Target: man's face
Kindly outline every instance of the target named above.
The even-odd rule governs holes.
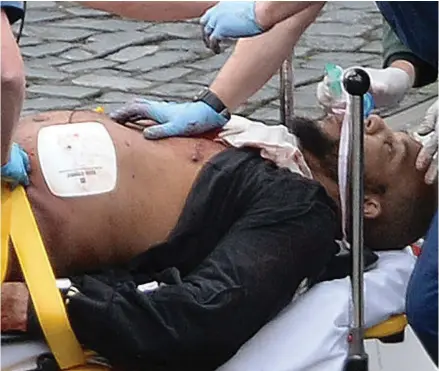
[[[393,132],[379,116],[371,115],[365,123],[364,133],[365,133],[364,141],[365,159],[364,157],[366,187],[370,192],[366,191],[366,204],[368,195],[374,194],[376,203],[371,205],[379,209],[370,211],[382,212],[382,208],[391,209],[391,204],[395,199],[435,193],[435,187],[427,186],[424,182],[424,173],[416,170],[415,163],[417,155],[421,148],[420,144],[404,132]],[[323,167],[331,168],[328,173],[337,174],[338,149],[342,123],[339,117],[329,116],[319,123],[305,122],[299,122],[293,131],[298,137],[304,150],[309,152],[319,159]],[[338,179],[332,175],[333,180]],[[365,211],[369,211],[366,206]]]
[[[418,171],[415,166],[416,158],[422,146],[406,132],[394,132],[390,127],[386,125],[383,119],[376,115],[371,115],[365,122],[364,132],[365,170],[365,177],[367,182],[380,188],[385,188],[389,197],[398,196],[402,196],[406,194],[421,194],[431,187],[425,185],[424,180],[424,172]],[[340,137],[341,128],[341,124],[340,120],[334,117],[329,117],[321,126],[323,132],[327,134],[328,138],[338,142]]]

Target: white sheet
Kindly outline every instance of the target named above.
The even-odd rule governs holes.
[[[348,334],[351,308],[350,291],[350,280],[348,278],[320,283],[287,307],[272,321],[260,330],[252,339],[247,342],[231,360],[216,371],[241,371],[245,370],[260,371],[340,371],[348,351],[346,339]],[[409,278],[414,267],[415,259],[409,250],[379,253],[380,257],[376,268],[365,274],[365,317],[366,327],[371,327],[383,321],[393,314],[403,313],[405,306],[405,295]]]
[[[321,283],[294,301],[244,345],[235,356],[217,371],[339,371],[347,354],[347,339],[350,313],[350,280],[344,279]],[[405,294],[409,278],[414,266],[415,258],[408,249],[401,251],[379,253],[380,257],[376,268],[365,274],[365,319],[367,328],[381,322],[393,314],[403,313],[405,305]],[[21,346],[1,346],[1,371],[12,371],[24,370],[18,366],[23,360],[27,363],[46,350],[44,344],[35,343]]]

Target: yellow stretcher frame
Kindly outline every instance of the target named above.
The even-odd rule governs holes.
[[[61,370],[78,371],[100,371],[109,370],[109,368],[99,365],[87,363],[87,359],[93,354],[83,350],[72,330],[60,292],[56,285],[56,280],[42,240],[41,236],[25,191],[22,186],[17,186],[13,192],[9,190],[8,185],[2,184],[1,194],[2,198],[1,206],[2,226],[1,236],[2,240],[1,273],[3,283],[7,272],[9,245],[9,239],[12,239],[15,251],[37,315],[48,345]]]

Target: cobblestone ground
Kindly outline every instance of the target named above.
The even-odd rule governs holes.
[[[81,7],[69,2],[41,2],[29,1],[25,27],[21,43],[26,67],[28,86],[24,114],[55,109],[93,108],[100,104],[108,111],[135,97],[187,101],[204,86],[210,83],[233,50],[233,44],[217,56],[205,48],[200,37],[200,27],[196,21],[165,23],[154,23],[130,21],[103,12]],[[323,66],[327,61],[347,66],[354,64],[377,67],[381,65],[381,17],[372,1],[359,2],[332,2],[327,4],[317,22],[309,28],[295,50],[295,113],[313,117],[319,116],[322,112],[316,105],[315,92],[316,84],[322,77]],[[269,83],[240,109],[239,113],[268,122],[279,122],[279,104],[278,93],[279,79],[276,75]],[[412,92],[397,110],[405,109],[437,95],[437,84]]]

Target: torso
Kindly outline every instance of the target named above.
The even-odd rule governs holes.
[[[76,273],[109,264],[123,263],[151,247],[166,240],[168,236],[175,226],[182,211],[187,197],[198,174],[208,160],[223,150],[224,146],[207,139],[195,138],[175,138],[157,141],[146,141],[140,132],[116,124],[105,116],[90,112],[76,112],[71,121],[75,123],[95,121],[103,123],[113,140],[117,153],[118,180],[116,188],[108,193],[92,196],[68,198],[55,197],[49,190],[43,178],[38,158],[37,135],[41,127],[69,123],[70,112],[51,112],[46,114],[24,118],[16,132],[14,140],[24,147],[30,157],[32,170],[30,176],[31,184],[27,189],[27,194],[52,263],[58,276]],[[13,261],[10,279],[16,277],[17,268]]]

